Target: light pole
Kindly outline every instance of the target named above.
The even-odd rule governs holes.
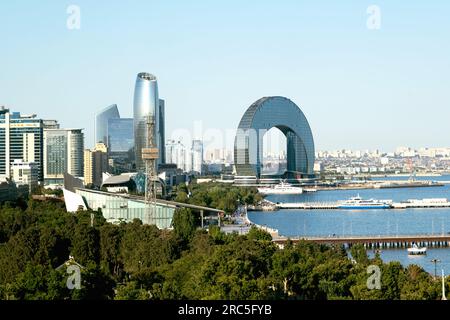
[[[435,280],[437,277],[437,263],[440,262],[442,262],[438,259],[435,258],[430,261],[433,262],[435,266]]]

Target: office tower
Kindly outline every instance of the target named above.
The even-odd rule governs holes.
[[[15,159],[11,164],[11,177],[14,182],[18,185],[27,185],[29,189],[28,189],[30,193],[38,187],[39,171],[39,167],[33,162],[25,162],[19,159]]]
[[[108,124],[108,119],[114,119],[121,118],[116,104],[113,104],[104,109],[96,114],[95,123],[95,143],[101,142],[107,145],[108,130],[107,132]]]
[[[160,149],[161,147],[160,154],[160,164],[165,164],[166,162],[165,141],[165,100],[159,99],[159,131]]]
[[[15,160],[21,160],[24,162],[31,162],[36,164],[38,168],[38,180],[43,181],[43,129],[43,121],[34,115],[22,115],[18,112],[10,113],[9,109],[2,107],[0,109],[0,178],[10,178],[11,172],[11,163]]]
[[[133,125],[134,121],[133,118],[115,118],[108,120],[107,134],[108,136],[107,142],[108,152],[108,157],[111,165],[114,169],[114,173],[128,172],[132,170],[132,164],[134,161],[134,134]]]
[[[106,145],[103,143],[97,143],[93,150],[86,149],[84,152],[84,181],[85,185],[93,184],[95,186],[100,187],[102,183],[102,176],[104,172],[108,172],[108,160],[107,153],[108,151]]]
[[[155,125],[154,133],[156,145],[159,150],[159,158],[157,161],[157,165],[163,163],[164,159],[164,147],[161,147],[161,144],[164,139],[164,126],[162,123],[164,118],[164,110],[160,113],[160,107],[164,108],[164,101],[158,99],[158,86],[156,77],[154,75],[147,73],[139,73],[137,76],[135,87],[133,108],[135,148],[135,153],[136,171],[145,171],[145,164],[142,158],[142,148],[147,147],[147,121],[149,116],[154,117]]]
[[[202,174],[203,156],[203,142],[200,140],[193,140],[192,143],[192,171],[201,175]]]
[[[44,178],[45,184],[62,184],[64,180],[64,173],[68,173],[76,177],[83,177],[84,169],[84,159],[83,155],[84,145],[84,134],[81,129],[44,129],[44,150],[43,154],[44,160]]]

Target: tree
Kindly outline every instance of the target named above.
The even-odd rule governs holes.
[[[180,208],[175,211],[173,219],[173,225],[174,231],[176,236],[184,241],[189,242],[192,238],[196,228],[194,216],[189,208]]]
[[[362,244],[355,244],[357,245],[353,245],[350,250],[351,255],[356,262],[361,264],[365,265],[369,264],[369,259],[366,250]]]
[[[253,225],[250,229],[247,235],[249,239],[256,240],[261,240],[270,241],[272,240],[272,236],[267,232]]]
[[[122,226],[118,226],[111,224],[104,224],[100,229],[100,254],[101,264],[106,271],[111,275],[118,279],[122,270],[123,266],[120,255],[120,245],[122,240],[123,234],[123,230]]]

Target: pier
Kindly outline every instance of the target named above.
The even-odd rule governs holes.
[[[279,203],[275,204],[276,207],[280,209],[338,209],[339,202],[313,202],[309,203],[303,202],[301,203]]]
[[[390,203],[388,208],[379,208],[384,210],[389,209],[397,209],[420,208],[450,208],[450,202],[445,199],[435,199],[436,201],[426,201],[427,199],[422,200],[415,200],[407,202],[400,202]],[[321,209],[340,209],[341,202],[300,202],[298,203],[277,203],[273,205],[278,209],[302,209],[306,210]],[[355,208],[349,209],[347,208],[342,210],[369,210],[366,208],[358,209],[356,206]]]
[[[435,247],[450,247],[450,234],[432,235],[426,234],[424,235],[405,235],[391,236],[387,235],[371,236],[361,236],[339,237],[294,237],[290,238],[282,236],[274,237],[272,241],[280,245],[284,245],[289,240],[295,243],[304,240],[321,244],[336,245],[345,245],[350,247],[355,244],[362,244],[367,248],[407,248],[412,246],[412,244],[417,244],[418,246]]]

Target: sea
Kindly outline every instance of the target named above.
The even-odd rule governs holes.
[[[427,208],[423,209],[381,209],[359,210],[312,210],[288,209],[270,212],[248,211],[249,220],[257,224],[277,229],[280,235],[289,237],[314,236],[370,236],[387,235],[450,234],[450,208]],[[407,188],[340,190],[321,191],[296,195],[270,195],[265,199],[275,202],[334,202],[340,200],[345,200],[358,195],[365,199],[391,200],[398,202],[410,199],[439,198],[450,198],[450,183],[443,186]],[[450,248],[428,248],[427,255],[419,256],[409,256],[405,248],[400,249],[381,249],[381,257],[385,262],[398,261],[405,267],[410,264],[415,264],[421,266],[428,272],[435,274],[435,263],[431,260],[438,259],[436,266],[439,274],[442,268],[446,274],[450,274]],[[417,180],[425,180],[450,182],[450,175],[417,178]],[[376,178],[383,180],[407,180],[409,177],[388,177]],[[372,257],[375,253],[369,249],[368,254]]]

